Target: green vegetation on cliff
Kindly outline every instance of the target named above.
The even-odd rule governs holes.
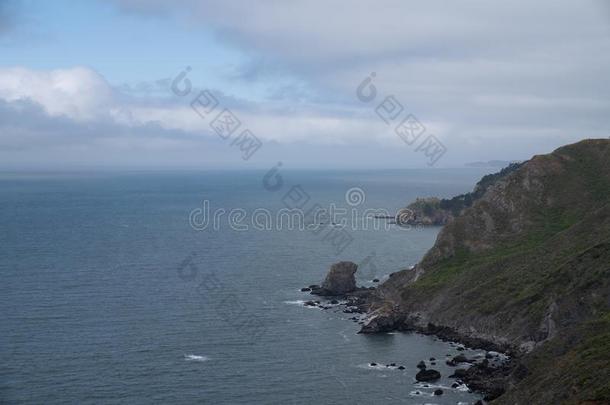
[[[443,225],[447,223],[450,218],[457,216],[466,208],[470,207],[476,200],[483,196],[487,189],[498,181],[519,168],[524,163],[510,163],[508,166],[496,173],[485,175],[476,185],[473,191],[468,193],[462,194],[449,199],[441,199],[434,197],[418,198],[406,207],[414,212],[414,222],[429,225]]]
[[[610,168],[610,140],[585,140],[558,149],[551,154],[536,156],[525,163],[508,167],[505,172],[483,178],[473,193],[440,203],[440,207],[459,213],[441,232],[435,244],[416,269],[417,278],[407,272],[391,278],[384,288],[388,291],[400,291],[396,299],[404,312],[417,315],[427,322],[451,327],[463,333],[518,347],[523,351],[522,363],[530,372],[523,379],[510,381],[507,393],[497,399],[498,403],[517,404],[579,403],[583,401],[610,401]]]

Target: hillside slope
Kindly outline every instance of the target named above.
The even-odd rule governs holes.
[[[513,171],[494,180],[484,193],[443,228],[435,244],[415,268],[396,273],[378,289],[378,300],[373,306],[372,321],[364,327],[365,331],[381,323],[400,329],[404,322],[447,326],[465,336],[480,338],[518,350],[521,363],[528,372],[507,380],[508,391],[495,401],[499,403],[574,403],[610,400],[610,166],[610,140],[587,140],[560,148],[550,154],[536,156]]]
[[[515,162],[510,164],[496,173],[485,175],[475,186],[474,191],[459,195],[449,199],[441,199],[434,197],[418,198],[406,207],[412,214],[411,218],[408,222],[412,224],[433,225],[444,225],[457,216],[465,209],[472,206],[473,202],[479,199],[484,195],[488,188],[520,167],[523,164]]]

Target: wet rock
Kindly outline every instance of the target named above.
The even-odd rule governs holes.
[[[426,369],[426,365],[424,361],[423,360],[419,362],[416,367],[420,369]]]
[[[514,364],[506,364],[499,367],[485,367],[480,364],[476,364],[467,369],[463,379],[470,389],[480,392],[485,393],[484,401],[490,401],[498,397],[504,393],[506,389],[508,381],[507,377],[510,375],[514,368]]]
[[[437,360],[433,357],[432,357],[428,360],[433,361]]]
[[[467,370],[465,369],[455,369],[453,374],[448,377],[451,378],[464,378],[467,374]]]
[[[453,359],[446,361],[446,364],[450,366],[456,366],[461,363],[475,363],[475,361],[476,360],[467,358],[464,354],[460,354],[456,356]]]
[[[415,377],[417,381],[422,381],[429,382],[437,380],[441,378],[441,374],[437,370],[429,369],[423,369],[417,373]]]
[[[372,280],[373,282],[378,283],[379,281],[380,280],[376,278]]]
[[[335,305],[339,303],[337,300],[334,299],[329,302],[334,305]]]
[[[457,388],[461,385],[457,383],[454,383],[450,386],[453,388]]]
[[[443,394],[443,390],[442,389],[438,389],[434,391],[434,395],[437,396],[439,396]]]
[[[304,287],[299,290],[302,292],[306,292],[311,291],[311,288],[307,287]]]
[[[392,367],[395,367],[396,365],[396,363],[390,363],[391,368]]]
[[[313,307],[317,306],[316,302],[309,300],[311,301],[307,301],[303,304],[306,306],[313,306]]]
[[[311,286],[310,284],[308,288],[312,289],[311,290],[315,289],[319,289],[320,287],[320,286],[316,284],[312,284]]]
[[[373,367],[377,366],[377,363],[373,362],[372,361],[369,365]]]
[[[405,368],[405,367],[401,365],[401,366],[398,367],[399,370],[404,370]]]
[[[375,333],[386,332],[394,330],[396,325],[399,321],[399,317],[393,313],[388,314],[382,314],[370,317],[365,323],[361,329],[358,333]]]

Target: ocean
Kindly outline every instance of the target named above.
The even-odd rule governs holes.
[[[337,305],[325,310],[302,305],[313,296],[299,290],[311,284],[320,284],[332,263],[347,259],[362,265],[356,276],[360,285],[373,286],[372,278],[385,279],[392,272],[414,265],[434,243],[439,227],[399,227],[378,219],[368,226],[356,225],[366,209],[393,213],[419,196],[447,197],[470,191],[485,169],[362,171],[279,171],[249,171],[117,171],[0,173],[0,312],[0,403],[91,403],[329,404],[342,403],[368,404],[383,401],[410,404],[468,404],[481,398],[464,387],[451,388],[450,368],[444,364],[445,356],[459,353],[455,346],[426,335],[398,333],[358,336],[359,325]],[[345,222],[301,227],[277,216],[281,209],[297,205],[304,212],[318,206],[346,211]],[[428,386],[415,382],[416,364],[435,356],[442,379]],[[441,396],[431,394],[440,387],[444,390]]]

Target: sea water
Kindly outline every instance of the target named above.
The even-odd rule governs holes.
[[[433,244],[439,227],[408,228],[385,224],[352,226],[366,208],[394,213],[419,196],[447,197],[471,190],[484,171],[480,169],[440,170],[354,171],[281,171],[281,187],[264,182],[266,171],[132,172],[0,173],[0,312],[0,403],[195,403],[228,404],[245,403],[288,404],[377,403],[381,401],[410,404],[442,404],[471,403],[481,398],[464,387],[452,388],[451,369],[444,364],[446,356],[458,354],[457,347],[428,336],[398,333],[358,335],[359,326],[338,305],[326,310],[304,307],[303,302],[313,297],[300,288],[321,282],[331,264],[344,259],[367,265],[358,272],[358,284],[372,287],[374,277],[383,280],[392,272],[414,265]],[[314,206],[346,210],[346,221],[312,229],[278,224],[273,214],[295,203],[305,211]],[[429,385],[415,383],[416,364],[435,356],[442,379]],[[202,227],[204,201],[219,224]],[[244,219],[231,226],[228,220],[231,209]],[[331,231],[346,231],[349,243],[333,235]],[[271,218],[271,223],[252,222],[256,212],[259,220]],[[445,391],[441,397],[431,393],[440,386]]]

